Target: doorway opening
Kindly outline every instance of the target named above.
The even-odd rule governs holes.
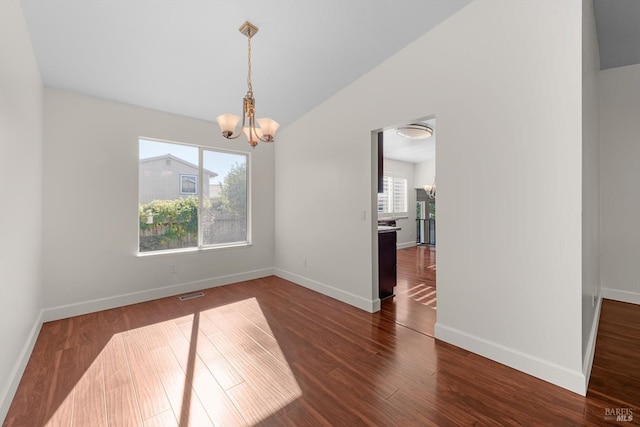
[[[435,173],[436,117],[432,116],[384,128],[378,135],[378,191],[377,196],[378,230],[378,274],[382,316],[401,325],[433,337],[437,314],[436,267],[436,208]],[[395,235],[394,260],[388,260],[389,249],[381,247],[389,241],[390,228]],[[395,279],[394,286],[389,292],[388,277]],[[399,128],[410,128],[408,134]],[[391,267],[396,271],[390,272]]]

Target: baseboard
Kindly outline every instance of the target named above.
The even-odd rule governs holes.
[[[535,377],[556,385],[583,396],[586,396],[586,385],[584,373],[578,371],[574,371],[534,356],[464,332],[439,323],[435,324],[435,338],[462,348]]]
[[[275,268],[273,273],[277,276],[294,283],[348,304],[372,313],[380,310],[380,300],[377,298],[373,300],[369,300],[356,295],[306,277],[295,274],[281,269]]]
[[[640,304],[640,292],[636,292],[626,291],[608,288],[601,288],[601,294],[602,298],[623,302],[636,304]]]
[[[411,242],[397,243],[397,249],[403,249],[413,247],[417,245],[418,244],[414,241],[415,242]]]
[[[584,355],[583,366],[583,373],[585,377],[585,389],[588,389],[589,382],[594,358],[596,343],[599,321],[602,303],[602,298],[598,298],[594,317],[586,350],[586,354]]]
[[[273,268],[267,268],[240,273],[215,277],[158,288],[87,301],[83,302],[48,308],[43,310],[43,322],[55,320],[138,303],[208,288],[220,286],[269,276],[274,274]]]
[[[7,382],[0,391],[0,424],[3,424],[21,379],[30,357],[43,323],[43,311],[40,311],[36,319],[11,373]]]

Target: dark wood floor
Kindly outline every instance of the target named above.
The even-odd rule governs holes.
[[[638,368],[640,364],[640,306],[605,301],[591,388],[586,398],[439,341],[390,320],[382,313],[370,314],[275,277],[270,277],[206,290],[204,297],[183,302],[173,297],[48,323],[43,327],[4,426],[205,426],[209,425],[340,426],[376,425],[383,426],[430,425],[603,425],[607,408],[635,407],[633,424],[640,420]]]
[[[437,301],[436,296],[436,248],[422,245],[403,249],[397,251],[397,283],[395,291],[396,297],[382,301],[381,315],[390,320],[427,335],[433,337],[436,318]]]
[[[627,407],[634,408],[634,422],[640,426],[640,305],[604,300],[601,311],[595,355],[587,396],[609,401],[616,407]]]

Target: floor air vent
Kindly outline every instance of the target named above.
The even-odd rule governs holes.
[[[197,292],[195,293],[189,294],[181,296],[178,298],[182,301],[190,300],[191,299],[198,298],[204,296],[204,293],[202,292]]]

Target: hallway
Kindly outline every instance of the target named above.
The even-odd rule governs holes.
[[[381,311],[386,318],[411,329],[429,336],[434,337],[434,327],[436,320],[436,248],[427,246],[416,246],[408,248],[397,250],[397,284],[395,290],[396,297],[383,301]]]

